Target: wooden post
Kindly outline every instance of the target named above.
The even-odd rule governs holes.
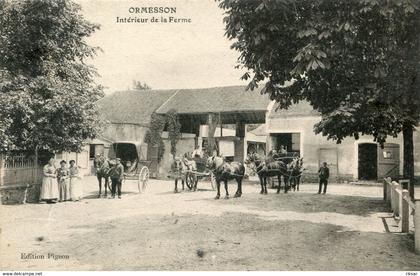
[[[404,202],[403,197],[403,192],[402,194],[403,190],[401,184],[398,188],[397,196],[398,200],[398,215],[401,219],[402,216],[402,214],[403,200]]]
[[[215,140],[214,136],[216,128],[218,124],[217,120],[216,122],[216,117],[214,114],[210,113],[211,114],[208,114],[207,122],[208,128],[208,154],[209,156],[213,156],[214,151],[215,147]]]
[[[218,118],[220,126],[220,137],[223,137],[223,125],[221,117],[221,115],[219,112],[218,117]]]
[[[395,186],[394,182],[391,182],[390,187],[390,203],[392,212],[396,211],[395,210]]]
[[[414,202],[415,204],[414,223],[415,227],[415,252],[418,254],[420,254],[420,200],[418,200]]]
[[[389,206],[391,205],[392,187],[392,181],[389,181],[387,184],[387,201],[389,202],[387,202]]]
[[[387,181],[387,179],[384,179],[383,182],[383,200],[386,201],[387,201],[387,184],[388,186]]]
[[[245,157],[244,155],[245,147],[245,140],[244,140],[246,132],[246,128],[245,124],[241,121],[238,121],[236,124],[236,134],[235,147],[234,160],[239,162],[243,162]]]
[[[401,218],[401,231],[404,233],[408,233],[409,231],[409,218],[410,214],[409,209],[409,205],[408,201],[403,197],[409,197],[409,191],[405,189],[402,192],[402,199]]]
[[[398,192],[399,188],[400,190],[400,186],[399,184],[395,182],[394,187],[394,199],[393,197],[394,205],[394,210],[393,208],[394,217],[399,217],[400,213],[399,206],[399,202],[400,196]]]

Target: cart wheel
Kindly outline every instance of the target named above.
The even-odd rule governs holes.
[[[187,173],[185,177],[185,181],[187,186],[189,190],[192,190],[194,185],[194,178],[192,174],[191,173]]]
[[[145,166],[144,165],[140,171],[139,175],[138,184],[139,193],[143,193],[147,187],[148,186],[149,176],[149,169]]]
[[[216,189],[216,178],[213,172],[211,172],[210,175],[210,181],[213,191]]]

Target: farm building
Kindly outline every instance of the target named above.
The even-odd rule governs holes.
[[[377,143],[373,142],[373,137],[369,136],[361,136],[359,140],[350,137],[343,140],[341,144],[336,144],[334,141],[328,140],[320,134],[316,135],[313,130],[314,125],[321,120],[320,114],[313,110],[312,106],[306,102],[302,102],[293,105],[287,110],[276,110],[277,104],[271,103],[266,119],[267,149],[277,149],[281,146],[286,147],[289,152],[295,152],[304,158],[304,164],[306,169],[305,176],[310,179],[315,180],[317,176],[317,170],[322,162],[327,162],[330,168],[331,179],[352,181],[355,180],[374,180],[381,179],[387,176],[395,176],[402,175],[403,169],[403,146],[402,134],[396,138],[388,137],[387,142],[382,149]],[[414,132],[415,152],[419,152],[420,148],[420,136],[418,132]],[[415,169],[416,175],[420,175],[420,156],[415,153]]]
[[[178,154],[190,152],[198,145],[205,150],[209,142],[209,136],[215,140],[215,148],[229,160],[243,161],[250,150],[264,154],[283,145],[289,151],[303,156],[306,170],[305,177],[315,181],[320,163],[325,161],[329,164],[332,179],[349,181],[358,180],[376,180],[388,176],[402,175],[403,165],[402,135],[396,138],[390,137],[382,150],[370,136],[363,136],[358,140],[347,138],[338,144],[314,133],[313,127],[320,119],[320,115],[306,102],[301,102],[285,110],[276,110],[276,104],[260,94],[260,90],[249,92],[242,86],[197,89],[129,91],[117,92],[100,100],[99,104],[105,119],[109,122],[100,140],[91,144],[90,150],[103,151],[114,141],[122,140],[143,141],[149,126],[151,113],[165,114],[175,109],[180,119],[182,136],[177,145]],[[149,159],[153,159],[152,173],[163,175],[168,171],[172,157],[169,152],[170,142],[165,131],[163,137],[166,150],[162,160],[158,161],[149,149]],[[415,157],[415,167],[416,175],[420,175],[420,157],[417,153]],[[420,135],[415,131],[415,153],[420,150]],[[246,131],[246,124],[262,124],[250,132]],[[90,158],[95,157],[92,152]]]
[[[143,142],[150,125],[151,115],[155,112],[159,114],[166,114],[172,110],[176,111],[180,119],[182,136],[177,145],[177,152],[180,154],[193,151],[196,146],[200,146],[205,150],[209,141],[209,136],[214,138],[217,148],[228,157],[233,160],[244,160],[247,150],[247,141],[265,144],[265,139],[258,137],[257,141],[252,140],[258,136],[250,134],[253,138],[247,139],[246,124],[264,123],[269,101],[266,96],[261,96],[259,91],[247,92],[244,86],[223,87],[201,89],[127,91],[117,92],[102,99],[98,102],[101,112],[108,123],[101,137],[107,141],[138,141]],[[151,170],[153,176],[164,176],[169,169],[172,157],[169,153],[170,143],[166,131],[162,135],[166,151],[159,163],[154,149],[149,148],[148,159],[152,161]],[[92,144],[91,149],[101,148],[102,144]],[[103,147],[106,148],[107,143],[103,142]]]

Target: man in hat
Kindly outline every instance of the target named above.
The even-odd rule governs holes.
[[[322,188],[323,184],[324,185],[323,192],[323,194],[326,194],[328,182],[329,174],[329,169],[326,162],[323,162],[322,166],[320,167],[318,171],[319,177],[319,187],[318,194],[321,194]]]
[[[121,189],[122,183],[124,176],[124,168],[122,164],[121,165],[121,161],[120,157],[115,159],[115,164],[111,169],[109,174],[111,179],[112,185],[112,191],[111,189],[112,198],[115,198],[116,190],[117,189],[118,194],[118,198],[122,199],[121,198]]]

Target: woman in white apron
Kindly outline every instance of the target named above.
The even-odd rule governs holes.
[[[78,168],[75,161],[71,159],[70,164],[69,172],[70,178],[70,186],[71,200],[73,201],[77,201],[81,200],[83,196],[83,192],[81,183],[80,179],[81,179]]]
[[[41,189],[40,198],[41,201],[45,201],[48,203],[56,203],[56,202],[58,198],[58,193],[57,172],[56,168],[54,164],[54,158],[51,158],[48,162],[43,168],[43,177]]]

